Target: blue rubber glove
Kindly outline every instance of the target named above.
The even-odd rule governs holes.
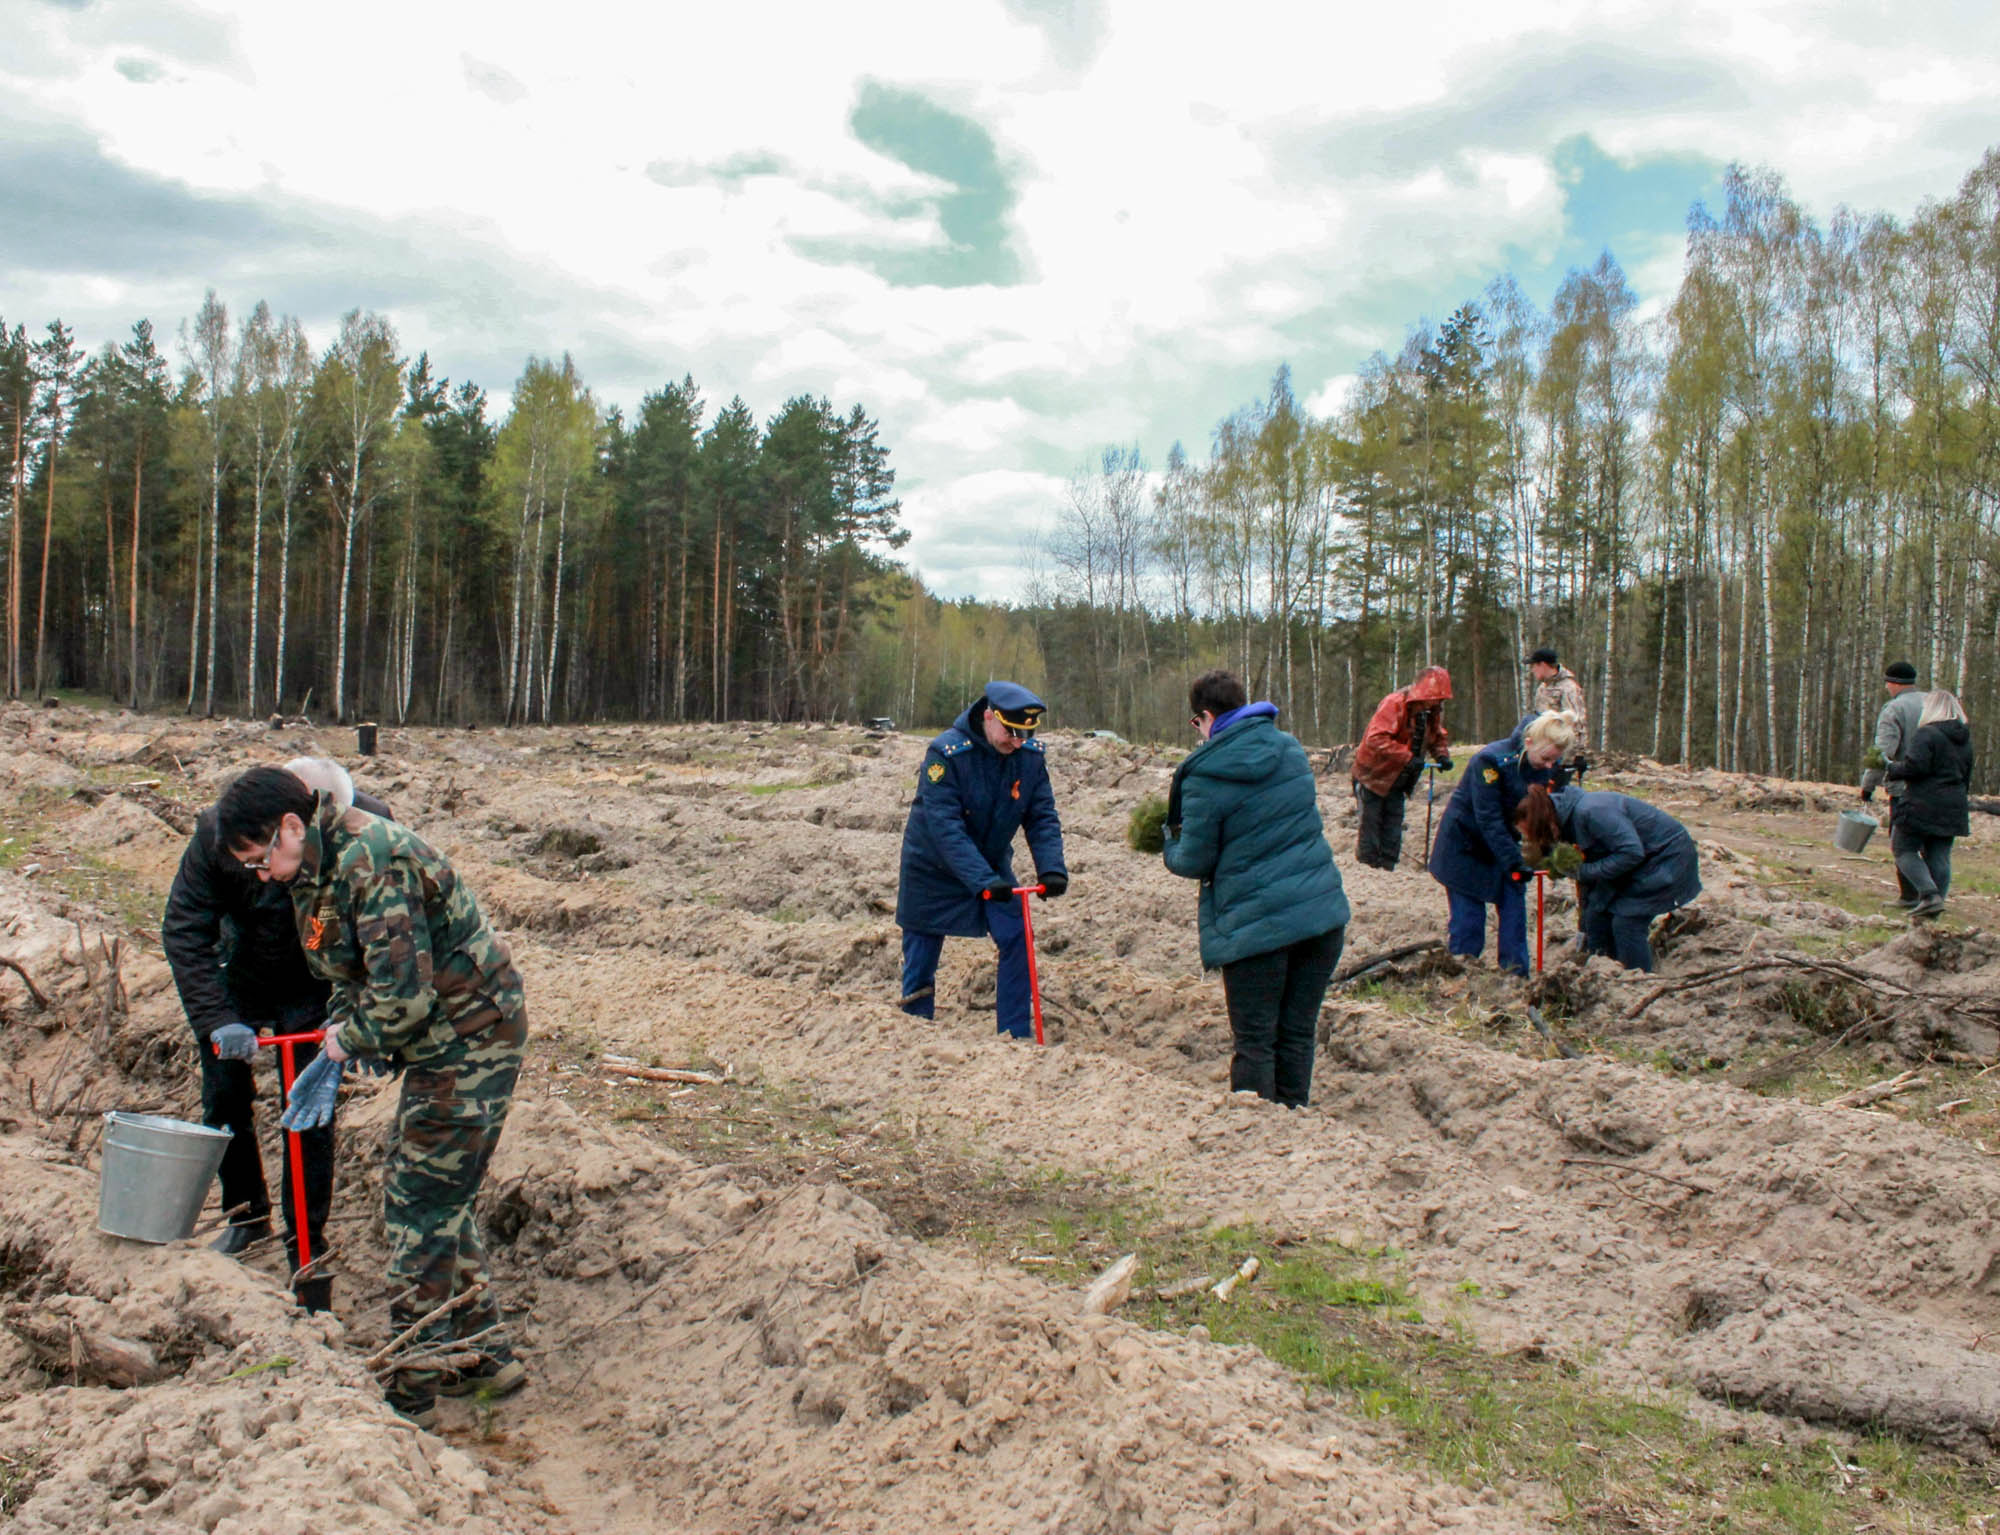
[[[332,1121],[338,1091],[346,1063],[322,1054],[303,1069],[294,1081],[287,1107],[279,1123],[284,1130],[296,1132],[321,1128]]]
[[[242,1023],[231,1023],[214,1028],[209,1037],[216,1054],[222,1060],[250,1061],[256,1057],[258,1047],[256,1030]]]

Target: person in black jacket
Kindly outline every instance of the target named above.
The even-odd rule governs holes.
[[[1887,762],[1886,779],[1904,786],[1891,819],[1891,847],[1898,872],[1915,894],[1912,919],[1928,919],[1943,911],[1951,880],[1951,855],[1954,838],[1969,834],[1969,787],[1974,765],[1974,750],[1967,721],[1957,698],[1946,690],[1928,692],[1916,730],[1904,754]]]
[[[330,987],[310,973],[300,945],[290,893],[283,883],[261,881],[217,842],[215,807],[202,811],[172,884],[162,926],[162,941],[194,1039],[202,1076],[203,1124],[233,1132],[219,1170],[224,1210],[244,1208],[213,1246],[233,1256],[270,1232],[270,1199],[256,1136],[253,1068],[259,1032],[306,1033],[323,1025]],[[321,1252],[332,1179],[331,1127],[300,1134],[310,1247]],[[390,809],[379,800],[355,792],[347,771],[326,759],[300,758],[285,766],[308,787],[387,818]],[[280,1194],[294,1254],[297,1232],[287,1141],[281,1142]],[[307,1309],[325,1309],[329,1281],[315,1280],[298,1287]],[[318,1054],[314,1045],[295,1049],[295,1064],[301,1069]]]

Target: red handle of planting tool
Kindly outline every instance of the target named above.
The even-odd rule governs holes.
[[[1038,1045],[1046,1045],[1042,1009],[1039,993],[1038,973],[1029,896],[1045,894],[1046,887],[1040,883],[1028,886],[1012,887],[1014,895],[1020,896],[1024,923],[1024,933],[1030,981],[1035,1040]],[[990,893],[982,892],[982,899],[991,899]]]
[[[311,1253],[300,1137],[297,1131],[287,1131],[291,1181],[294,1204],[294,1218],[298,1247],[299,1268],[303,1271],[311,1261]],[[327,1031],[323,1029],[283,1035],[258,1036],[258,1047],[277,1046],[280,1052],[281,1079],[285,1098],[288,1103],[295,1075],[294,1046],[304,1043],[320,1043]]]

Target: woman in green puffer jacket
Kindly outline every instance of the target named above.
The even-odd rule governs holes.
[[[1190,688],[1191,722],[1204,738],[1173,776],[1163,856],[1172,873],[1200,880],[1199,929],[1203,967],[1221,969],[1234,1042],[1230,1087],[1293,1107],[1308,1103],[1320,1007],[1343,947],[1349,907],[1324,831],[1311,767],[1300,742],[1276,727],[1276,705],[1249,702],[1242,682],[1227,670],[1202,675]]]

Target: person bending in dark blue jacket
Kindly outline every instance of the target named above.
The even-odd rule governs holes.
[[[1654,968],[1649,934],[1652,918],[1692,902],[1701,892],[1698,848],[1683,824],[1644,800],[1613,792],[1535,786],[1527,791],[1515,815],[1527,860],[1539,866],[1558,841],[1574,844],[1583,856],[1577,875],[1585,953],[1612,955],[1627,969],[1649,972]]]
[[[1350,910],[1323,828],[1314,776],[1301,743],[1276,727],[1277,706],[1268,702],[1248,703],[1243,683],[1228,671],[1213,671],[1196,680],[1190,689],[1191,721],[1205,739],[1177,768],[1170,791],[1163,856],[1171,872],[1201,881],[1198,920],[1203,967],[1221,970],[1234,1042],[1230,1086],[1291,1107],[1309,1102],[1319,1011],[1342,949]]]
[[[1032,1038],[1030,983],[1022,914],[1015,902],[1012,845],[1017,830],[1024,831],[1036,872],[1031,882],[1045,887],[1045,899],[1062,895],[1068,884],[1061,829],[1041,744],[1034,736],[1046,707],[1031,691],[1014,683],[995,680],[926,750],[904,834],[896,919],[903,932],[902,1009],[917,1016],[933,1018],[935,974],[945,938],[991,936],[998,950],[997,1028],[1015,1038]]]
[[[1568,715],[1549,712],[1524,718],[1509,738],[1483,746],[1472,755],[1442,815],[1429,862],[1430,873],[1446,888],[1449,905],[1448,947],[1451,954],[1475,959],[1484,952],[1486,907],[1496,907],[1498,956],[1501,967],[1524,976],[1529,972],[1523,880],[1531,876],[1514,833],[1513,814],[1528,786],[1561,778],[1560,759],[1575,737]]]

